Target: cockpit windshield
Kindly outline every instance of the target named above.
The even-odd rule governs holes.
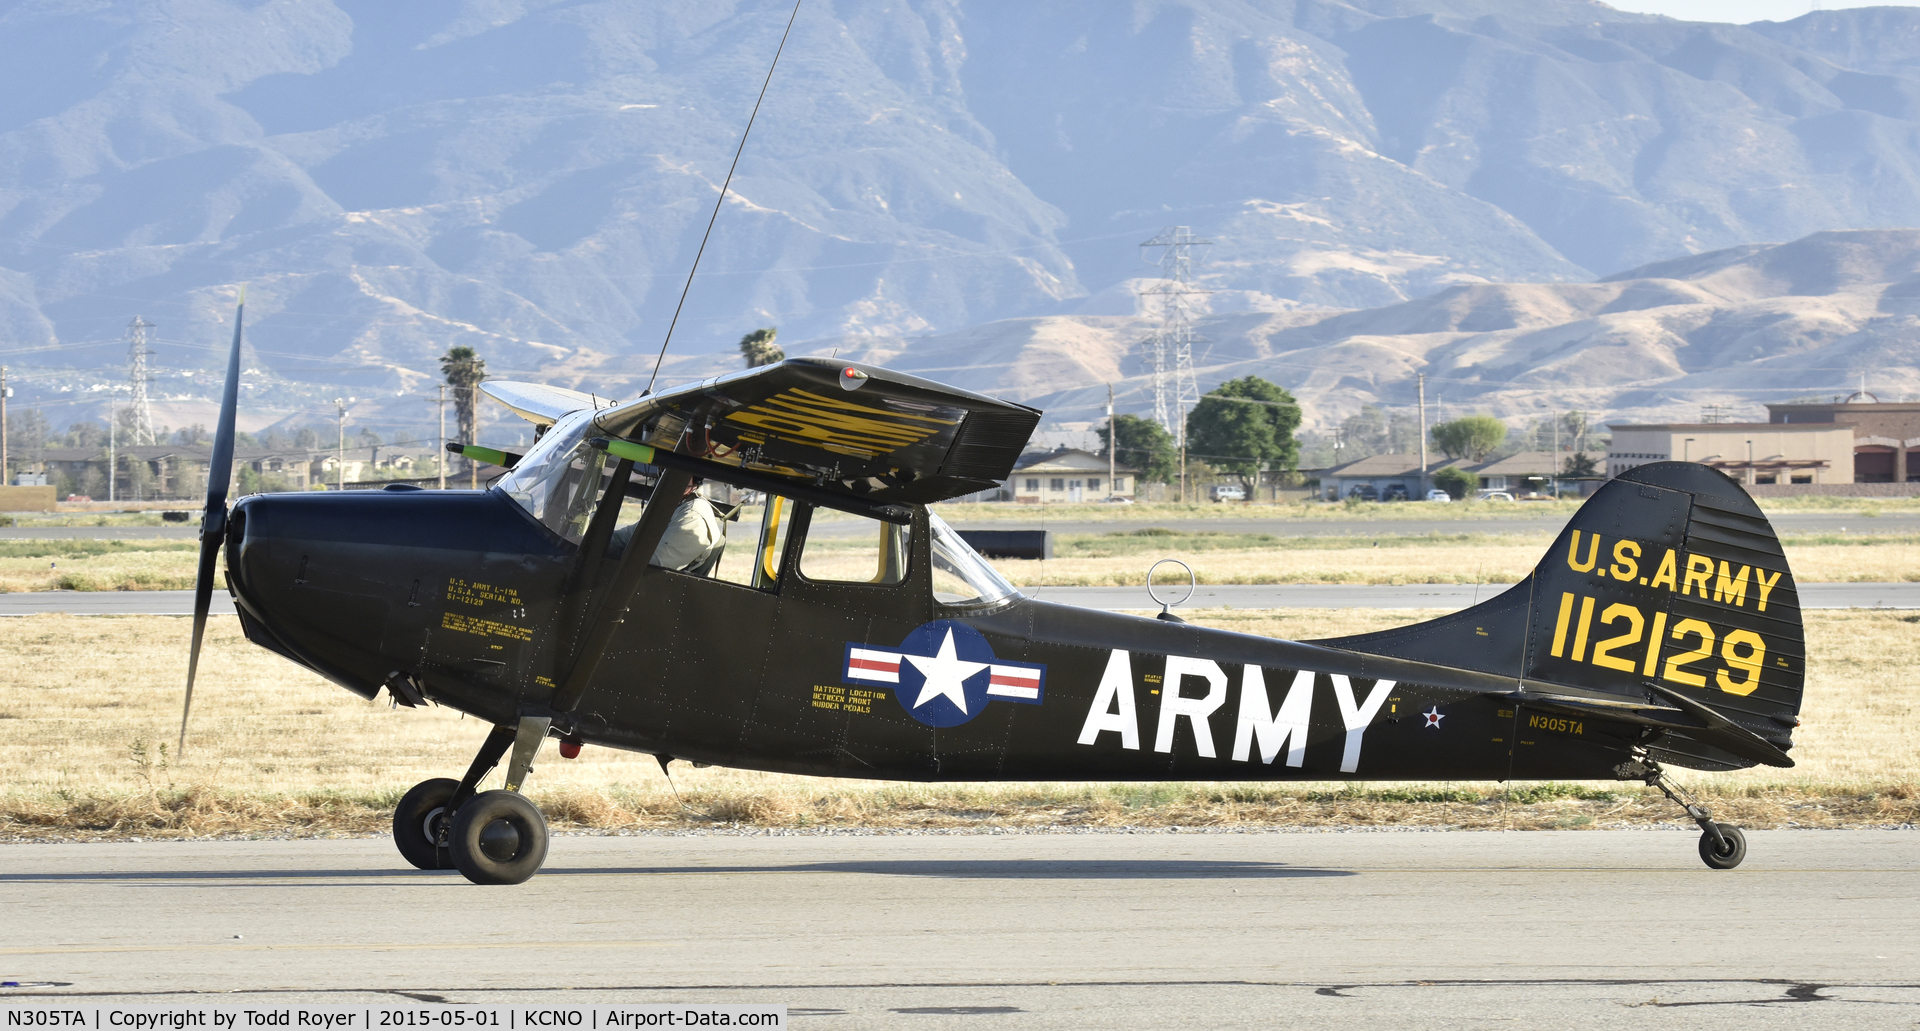
[[[984,605],[999,601],[1016,593],[1014,588],[937,515],[929,512],[933,574],[933,592],[936,600],[949,605]]]
[[[570,541],[578,543],[583,536],[601,489],[607,455],[585,443],[594,413],[585,409],[562,417],[496,486],[541,522]]]

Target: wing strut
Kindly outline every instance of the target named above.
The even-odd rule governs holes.
[[[183,757],[193,689],[209,611],[218,554],[226,534],[228,510],[227,499],[232,472],[244,305],[244,286],[236,307],[235,324],[207,480],[206,504],[201,527],[201,548],[196,579],[189,665],[176,759]]]

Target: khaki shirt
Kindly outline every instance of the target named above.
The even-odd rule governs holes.
[[[705,497],[695,496],[684,501],[674,512],[670,523],[652,557],[651,564],[682,571],[700,569],[717,559],[725,546],[724,526],[715,507]]]

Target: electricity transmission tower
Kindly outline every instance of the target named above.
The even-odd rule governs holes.
[[[131,393],[130,416],[131,444],[150,445],[155,443],[148,385],[153,379],[149,369],[148,359],[154,352],[148,347],[148,331],[156,327],[137,315],[128,326],[129,346],[129,381]]]
[[[1141,291],[1141,296],[1160,309],[1161,323],[1145,342],[1153,377],[1154,419],[1184,443],[1184,413],[1199,397],[1193,369],[1192,346],[1207,339],[1196,334],[1191,323],[1201,297],[1210,292],[1193,285],[1196,249],[1202,256],[1212,241],[1198,239],[1187,226],[1167,227],[1141,245],[1144,259],[1162,270],[1162,279]]]

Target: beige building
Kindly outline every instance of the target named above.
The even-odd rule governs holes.
[[[1061,448],[1052,452],[1023,456],[1007,482],[1007,494],[1015,501],[1023,503],[1041,503],[1100,500],[1109,496],[1133,498],[1139,471],[1123,464],[1115,466],[1110,484],[1108,458],[1078,449]]]
[[[1771,424],[1812,424],[1844,425],[1853,432],[1852,483],[1910,482],[1920,480],[1920,461],[1911,461],[1909,451],[1920,447],[1920,403],[1867,401],[1864,394],[1827,404],[1792,403],[1767,405]]]
[[[1669,460],[1698,462],[1717,469],[1745,484],[1846,484],[1855,482],[1855,426],[1832,422],[1776,423],[1616,424],[1608,427],[1612,434],[1605,472],[1611,478],[1637,466]]]

